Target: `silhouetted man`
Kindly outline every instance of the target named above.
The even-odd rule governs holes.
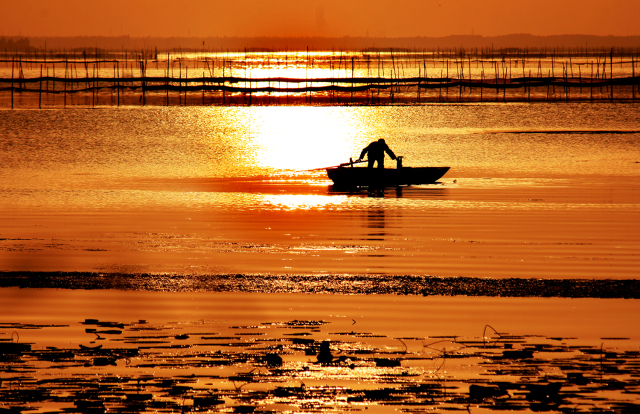
[[[368,168],[374,168],[374,161],[378,163],[377,168],[384,168],[384,158],[385,152],[395,161],[396,157],[392,150],[388,147],[384,139],[380,139],[371,143],[365,148],[362,151],[358,160],[362,160],[368,152]]]

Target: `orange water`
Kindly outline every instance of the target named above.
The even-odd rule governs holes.
[[[0,270],[160,272],[197,273],[281,273],[418,274],[445,276],[579,278],[636,278],[639,265],[640,118],[635,104],[506,104],[502,105],[451,105],[376,107],[127,108],[0,111],[0,210]],[[333,192],[323,170],[308,170],[357,158],[366,143],[383,137],[407,166],[451,166],[438,184],[391,189],[382,194]]]

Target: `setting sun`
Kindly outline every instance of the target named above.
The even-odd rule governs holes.
[[[350,157],[357,156],[359,137],[363,135],[363,121],[357,117],[357,112],[345,112],[329,108],[293,107],[280,107],[278,108],[260,108],[243,120],[256,161],[260,166],[277,169],[309,169],[329,166],[348,161]]]

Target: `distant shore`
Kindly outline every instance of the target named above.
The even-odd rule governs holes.
[[[637,51],[640,46],[640,36],[601,36],[572,34],[547,36],[539,36],[527,34],[511,34],[500,36],[465,35],[455,35],[440,37],[352,37],[348,36],[344,37],[137,37],[125,35],[121,36],[79,36],[75,37],[41,36],[0,37],[0,50],[19,48],[24,51],[28,48],[51,50],[56,49],[158,50],[163,51],[213,51],[230,50],[243,51],[306,50],[387,50],[391,49],[405,50],[484,49],[498,49],[521,48],[530,51],[552,49],[562,50],[569,49],[633,49]],[[2,46],[2,40],[8,43]]]

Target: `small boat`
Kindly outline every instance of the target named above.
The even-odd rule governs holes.
[[[397,168],[387,168],[381,169],[377,168],[359,167],[353,165],[363,161],[359,161],[346,163],[333,167],[326,168],[328,177],[333,181],[336,187],[347,188],[370,187],[378,188],[385,187],[394,187],[408,185],[412,185],[429,184],[434,183],[447,173],[450,167],[402,167],[402,157],[397,157]]]

